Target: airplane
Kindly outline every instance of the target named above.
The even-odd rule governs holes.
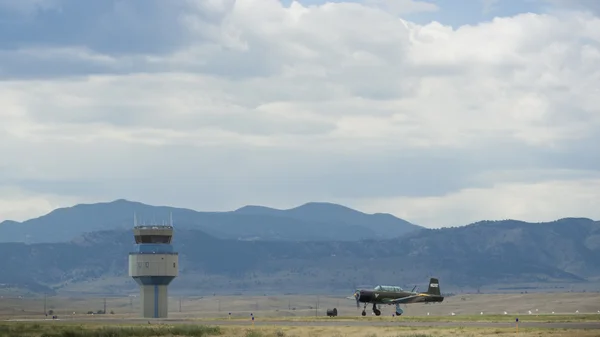
[[[441,294],[439,286],[439,282],[437,278],[431,278],[427,292],[414,292],[415,288],[410,291],[406,291],[397,286],[387,286],[379,285],[371,289],[360,289],[356,290],[353,296],[347,298],[356,300],[357,309],[360,307],[360,303],[365,303],[361,315],[366,317],[366,308],[369,303],[373,305],[372,311],[376,316],[380,316],[381,312],[377,307],[377,305],[385,304],[390,305],[395,305],[396,315],[398,316],[402,315],[403,311],[400,307],[400,304],[425,303],[430,303],[443,302],[444,298]]]

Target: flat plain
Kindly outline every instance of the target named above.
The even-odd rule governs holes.
[[[495,294],[461,294],[449,297],[439,304],[413,304],[401,306],[405,313],[400,318],[404,320],[425,320],[433,316],[451,320],[462,319],[476,320],[480,316],[512,319],[516,316],[529,320],[537,318],[554,316],[558,318],[562,315],[573,317],[600,316],[600,293],[569,292],[563,293]],[[335,296],[292,295],[254,296],[203,296],[169,297],[169,314],[171,318],[186,319],[228,319],[230,312],[233,319],[250,317],[251,313],[256,317],[295,319],[305,319],[311,317],[325,317],[327,309],[336,308],[339,316],[350,317],[360,317],[361,308],[357,308],[354,300],[345,298],[349,295]],[[80,297],[48,296],[44,301],[44,296],[30,297],[12,297],[4,295],[0,299],[0,318],[42,317],[45,308],[60,316],[92,317],[91,312],[95,316],[106,308],[107,316],[118,318],[138,317],[139,307],[139,298],[134,296],[110,297]],[[394,306],[381,306],[383,317],[393,317]],[[369,305],[367,309],[368,317],[373,317]]]
[[[170,318],[165,320],[148,320],[139,318],[139,300],[136,296],[110,297],[19,297],[1,296],[0,301],[0,336],[124,336],[209,336],[208,332],[218,328],[220,336],[284,336],[311,337],[324,336],[381,337],[469,336],[513,336],[516,332],[515,318],[519,318],[519,336],[572,336],[577,337],[600,336],[600,293],[562,293],[498,294],[464,294],[448,297],[440,304],[414,304],[402,306],[406,313],[400,317],[393,317],[394,306],[382,306],[383,314],[377,318],[367,307],[368,317],[362,317],[354,301],[343,296],[282,295],[278,296],[219,296],[171,297],[169,302]],[[326,317],[326,309],[337,308],[339,317]],[[58,317],[57,321],[44,316],[44,307]],[[106,314],[101,314],[106,304]],[[255,316],[255,325],[250,318]]]

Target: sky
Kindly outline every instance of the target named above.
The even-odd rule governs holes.
[[[0,0],[0,219],[24,220],[42,215],[58,207],[122,199],[208,211],[227,211],[251,204],[287,209],[312,201],[339,203],[368,213],[385,212],[430,228],[464,225],[481,220],[517,219],[537,222],[569,217],[600,218],[600,0],[369,0],[337,1],[243,0]]]

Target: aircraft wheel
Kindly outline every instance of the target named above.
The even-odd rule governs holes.
[[[361,314],[362,316],[366,316],[366,311],[363,310]]]

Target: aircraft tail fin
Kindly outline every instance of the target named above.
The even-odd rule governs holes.
[[[440,288],[439,286],[439,282],[437,278],[431,278],[429,283],[429,287],[428,288],[427,293],[432,295],[436,295],[440,296],[441,294]]]

